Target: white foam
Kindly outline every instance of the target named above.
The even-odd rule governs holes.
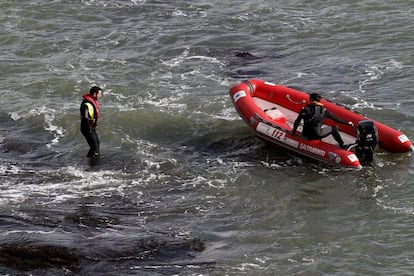
[[[10,164],[5,164],[7,165],[2,164],[1,166],[0,164],[0,174],[2,175],[13,174],[17,174],[20,170],[20,168],[18,166]]]
[[[128,7],[141,5],[145,3],[147,1],[145,0],[132,0],[126,1],[106,0],[82,0],[81,2],[86,5],[89,6],[95,5],[97,6],[108,7],[112,6],[117,7]]]
[[[4,237],[15,234],[22,234],[20,233],[29,234],[33,234],[50,235],[56,233],[56,230],[47,231],[35,230],[37,231],[25,230],[9,230],[11,231],[6,231],[2,233],[0,233],[0,236]]]
[[[172,12],[173,17],[174,16],[181,17],[189,17],[187,16],[189,15],[184,12],[180,10],[176,9]]]
[[[169,60],[165,61],[161,59],[162,64],[167,65],[165,66],[173,67],[177,66],[183,62],[187,56],[188,56],[189,52],[188,48],[186,48],[181,55],[178,56]]]
[[[35,195],[49,199],[50,201],[44,200],[43,204],[47,205],[51,202],[61,202],[71,198],[77,198],[86,194],[93,195],[101,195],[112,191],[123,192],[121,187],[125,187],[125,182],[122,178],[123,173],[118,171],[86,171],[84,168],[71,166],[61,168],[57,170],[33,171],[20,168],[16,166],[9,165],[8,168],[0,167],[8,176],[4,182],[0,194],[0,205],[14,203],[19,203],[31,198]],[[30,175],[34,175],[41,183],[30,181]],[[61,181],[56,181],[55,178],[64,176]],[[49,182],[49,176],[51,179]]]
[[[220,119],[226,120],[229,121],[237,121],[241,120],[240,116],[239,115],[234,108],[235,107],[229,107],[231,108],[224,109],[220,111],[217,115],[214,115],[215,118]]]
[[[163,60],[161,59],[162,64],[163,64],[170,67],[176,67],[180,65],[187,60],[199,60],[204,61],[215,64],[225,65],[223,61],[220,60],[215,57],[204,56],[200,55],[196,55],[190,56],[189,53],[189,48],[187,47],[180,55],[176,57],[169,60]]]
[[[362,109],[367,108],[375,110],[382,110],[382,108],[380,107],[375,106],[374,104],[367,101],[366,100],[355,97],[352,97],[352,98],[356,103],[351,106],[351,109]]]

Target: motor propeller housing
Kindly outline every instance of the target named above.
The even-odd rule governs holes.
[[[363,120],[359,122],[356,129],[357,133],[357,138],[356,143],[355,152],[357,156],[361,162],[369,163],[374,160],[374,152],[379,140],[377,127],[375,125],[373,121],[367,120]]]

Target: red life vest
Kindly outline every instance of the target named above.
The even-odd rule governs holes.
[[[87,101],[91,103],[94,107],[95,111],[95,119],[98,119],[100,116],[99,107],[99,103],[92,97],[90,96],[92,95],[86,94],[82,96],[84,97],[83,98]]]

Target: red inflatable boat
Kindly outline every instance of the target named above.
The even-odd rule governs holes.
[[[297,90],[256,79],[252,79],[233,86],[230,90],[230,95],[238,112],[255,135],[276,145],[308,157],[337,166],[354,168],[358,169],[362,167],[361,157],[351,145],[348,149],[340,148],[331,136],[318,140],[309,140],[300,135],[301,125],[295,135],[290,133],[299,111],[309,103],[309,94]],[[334,115],[346,121],[352,121],[355,126],[371,125],[377,130],[377,142],[379,147],[386,151],[396,153],[405,153],[413,150],[413,146],[407,136],[401,132],[327,100],[322,99],[321,103]],[[341,135],[346,144],[354,145],[359,139],[358,132],[353,127],[345,125],[339,125]],[[325,125],[338,125],[334,121],[326,120]]]

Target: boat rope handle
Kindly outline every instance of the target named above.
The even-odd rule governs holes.
[[[301,104],[305,104],[306,102],[306,100],[303,100],[300,102],[292,100],[290,94],[287,94],[286,97],[289,101],[295,104],[299,104],[297,105]]]

